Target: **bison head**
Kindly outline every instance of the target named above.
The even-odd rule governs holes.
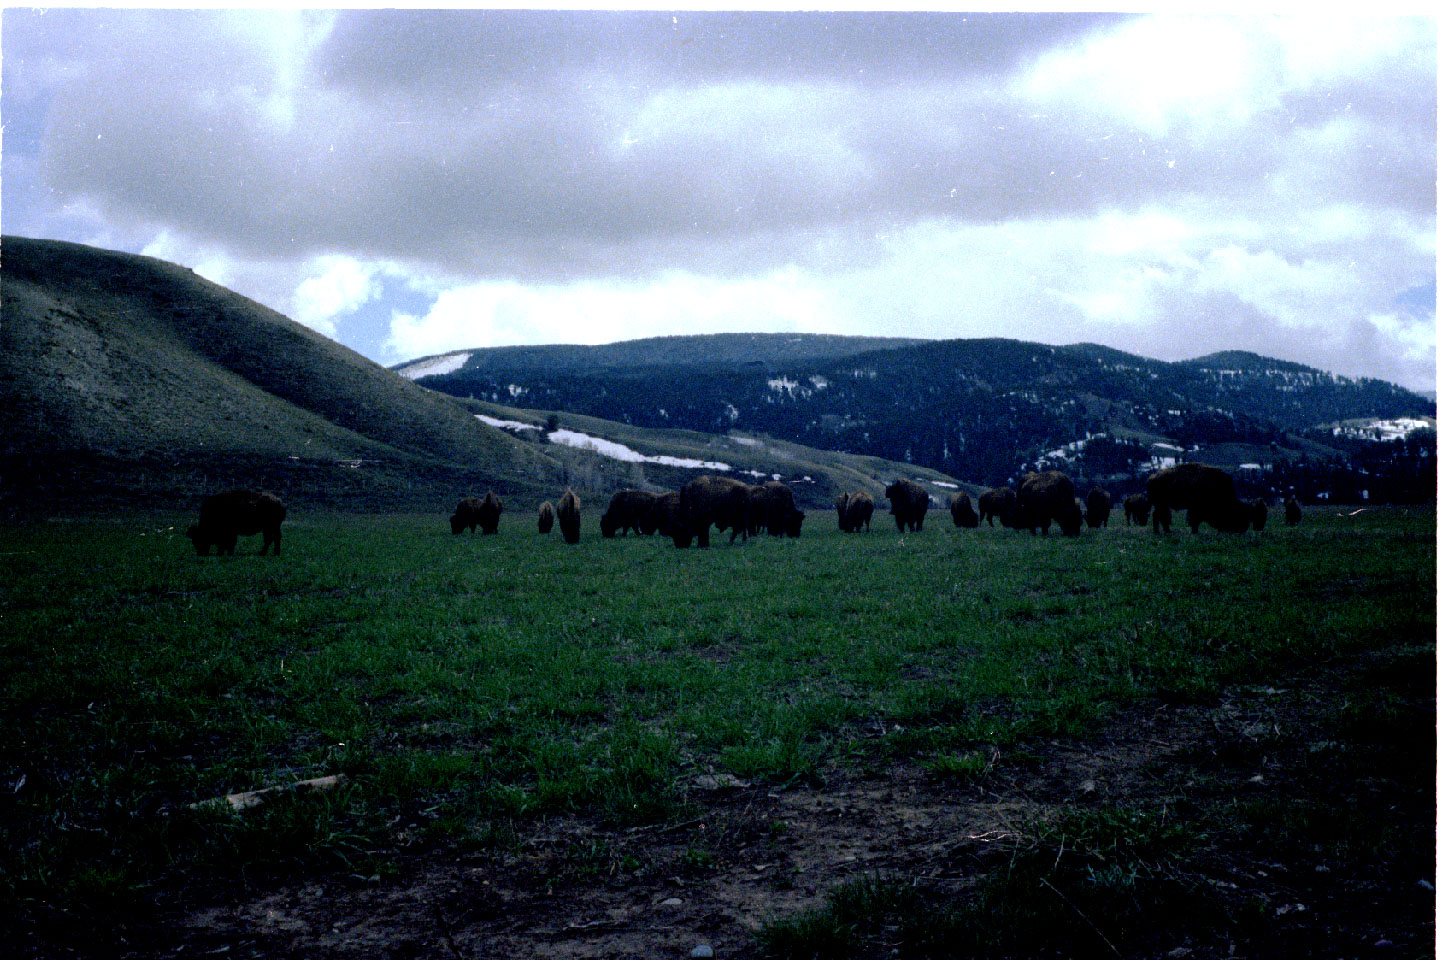
[[[801,534],[801,527],[806,514],[798,509],[793,511],[785,517],[784,526],[784,532],[789,536],[793,538],[798,538]]]
[[[1083,522],[1083,513],[1078,503],[1073,503],[1061,506],[1056,512],[1055,519],[1061,530],[1065,536],[1078,536]]]
[[[198,555],[203,556],[208,555],[210,547],[210,541],[204,534],[198,524],[190,526],[185,534],[191,541]]]
[[[459,535],[466,526],[458,513],[451,516],[450,522],[452,534]]]

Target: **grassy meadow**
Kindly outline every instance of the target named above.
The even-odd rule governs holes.
[[[280,558],[258,556],[259,538],[242,538],[237,557],[197,558],[183,536],[188,514],[16,524],[0,529],[0,895],[2,920],[42,937],[74,916],[131,910],[184,879],[195,890],[233,878],[337,872],[384,877],[392,868],[396,824],[418,823],[422,840],[468,850],[508,848],[549,815],[578,815],[615,829],[686,821],[705,802],[685,786],[701,773],[726,773],[776,789],[897,762],[916,763],[937,778],[976,778],[1038,738],[1082,738],[1117,711],[1140,700],[1201,703],[1229,683],[1268,683],[1302,667],[1395,648],[1434,675],[1435,511],[1311,509],[1299,528],[1273,523],[1260,535],[1154,534],[1122,523],[1072,539],[992,529],[957,531],[943,512],[932,513],[922,534],[900,535],[881,513],[870,534],[839,535],[831,513],[812,512],[802,538],[679,550],[657,538],[601,539],[592,507],[579,546],[536,533],[531,515],[505,514],[499,536],[450,535],[445,515],[291,513]],[[240,814],[188,806],[217,796],[337,773],[348,775],[345,788]],[[835,910],[769,929],[769,950],[799,956],[835,933]],[[836,905],[870,897],[882,912],[900,894],[883,886],[837,893]]]

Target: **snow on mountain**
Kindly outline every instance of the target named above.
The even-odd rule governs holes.
[[[396,372],[412,380],[416,380],[422,377],[440,375],[452,373],[462,368],[472,355],[470,351],[434,357],[418,361],[412,364],[396,368]]]
[[[732,466],[721,462],[707,461],[663,455],[659,456],[646,456],[620,443],[569,430],[557,430],[547,434],[551,442],[582,449],[588,449],[601,455],[626,462],[649,463],[685,468],[730,471]]]

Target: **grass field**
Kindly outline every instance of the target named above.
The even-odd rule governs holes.
[[[281,558],[256,556],[259,538],[243,539],[237,557],[197,559],[182,533],[192,518],[170,515],[18,525],[0,529],[0,723],[0,918],[39,954],[83,930],[121,926],[256,887],[338,875],[382,885],[413,872],[417,850],[523,864],[529,840],[558,819],[588,823],[592,846],[567,852],[568,876],[646,877],[646,857],[606,853],[604,837],[669,835],[706,816],[713,799],[692,786],[701,775],[728,773],[770,797],[909,770],[935,790],[996,789],[1055,743],[1082,744],[1138,705],[1213,706],[1233,687],[1281,684],[1301,673],[1344,668],[1312,715],[1331,746],[1290,782],[1307,797],[1280,823],[1274,808],[1204,804],[1186,828],[1131,805],[1090,805],[1033,827],[1000,876],[942,897],[910,876],[861,874],[795,914],[772,916],[746,950],[789,956],[882,956],[897,942],[908,955],[1041,950],[1020,934],[1036,920],[1007,888],[1026,868],[1056,891],[1075,925],[1055,928],[1111,956],[1151,941],[1130,913],[1172,907],[1198,924],[1239,925],[1233,903],[1209,920],[1166,864],[1194,863],[1209,830],[1232,830],[1280,847],[1331,829],[1342,801],[1322,786],[1341,760],[1345,777],[1434,776],[1435,511],[1311,509],[1302,526],[1234,536],[1111,528],[1072,540],[987,529],[958,531],[939,513],[921,534],[899,535],[881,514],[871,534],[840,536],[830,514],[812,513],[803,537],[680,551],[658,538],[600,539],[591,509],[578,547],[535,534],[532,518],[505,515],[498,537],[451,536],[444,516],[291,514]],[[237,813],[189,809],[195,801],[337,773],[348,775],[344,788]],[[692,873],[725,861],[726,849],[690,841],[682,855]],[[930,928],[905,925],[925,898]],[[975,933],[975,909],[994,919],[995,931]]]

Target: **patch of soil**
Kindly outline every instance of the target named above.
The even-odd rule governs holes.
[[[1175,813],[1253,799],[1281,806],[1315,800],[1313,774],[1300,775],[1346,689],[1346,670],[1317,667],[1285,688],[1237,686],[1207,705],[1148,703],[1125,709],[1088,740],[1039,742],[999,757],[979,782],[940,779],[915,764],[899,763],[881,772],[829,770],[824,785],[777,789],[703,777],[692,791],[704,815],[685,824],[624,830],[579,819],[539,822],[515,851],[470,853],[420,843],[394,852],[399,872],[379,882],[337,876],[267,886],[257,882],[201,903],[176,901],[163,926],[136,931],[140,939],[114,951],[132,956],[464,958],[497,957],[576,958],[685,957],[701,943],[723,958],[760,957],[755,933],[762,924],[822,904],[828,889],[864,873],[906,878],[944,896],[964,897],[993,869],[1003,867],[1030,824],[1065,810],[1127,804]],[[1249,849],[1240,837],[1214,836],[1206,852],[1207,872],[1222,896],[1269,905],[1263,920],[1242,930],[1164,930],[1130,953],[1083,943],[1064,953],[1156,957],[1411,957],[1434,951],[1434,795],[1385,796],[1393,782],[1334,782],[1334,802],[1354,802],[1411,835],[1430,836],[1428,850],[1397,851],[1393,860],[1362,871],[1335,871],[1319,853],[1282,863],[1273,849]],[[1415,746],[1421,784],[1434,785],[1433,686],[1428,697],[1430,728],[1419,731]]]

